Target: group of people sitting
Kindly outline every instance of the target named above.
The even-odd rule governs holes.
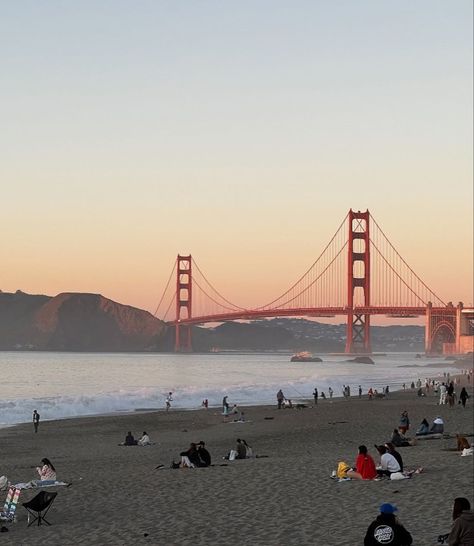
[[[188,449],[180,453],[181,458],[179,463],[174,462],[170,463],[172,468],[186,468],[207,467],[211,465],[211,456],[208,450],[206,449],[204,440],[197,443],[191,443]]]
[[[135,439],[131,432],[132,431],[128,431],[126,436],[124,442],[118,445],[131,446],[146,446],[151,445],[151,441],[149,436],[146,431],[143,432],[142,437],[138,440]]]
[[[425,417],[424,419],[423,419],[415,434],[418,436],[424,436],[432,434],[442,434],[444,431],[444,422],[441,417],[437,416],[432,422],[431,427]]]
[[[408,471],[404,470],[403,460],[393,443],[388,442],[383,445],[374,445],[380,456],[380,463],[377,467],[375,462],[365,445],[359,446],[355,466],[351,468],[345,463],[341,462],[338,466],[338,471],[333,473],[334,478],[344,479],[346,478],[362,480],[367,480],[380,479],[384,477],[388,477],[393,480],[409,478],[415,473],[420,473],[424,469],[420,468],[414,471]]]
[[[235,448],[230,450],[230,452],[223,458],[230,460],[240,459],[244,459],[253,457],[253,450],[244,439],[237,438]]]

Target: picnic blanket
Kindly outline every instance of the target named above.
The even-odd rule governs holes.
[[[28,489],[48,487],[64,486],[68,486],[71,484],[63,481],[59,481],[55,480],[55,481],[48,480],[46,484],[45,481],[37,480],[33,480],[29,482],[21,482],[14,485],[17,489]]]

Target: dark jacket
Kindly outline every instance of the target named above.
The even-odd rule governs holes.
[[[403,461],[401,455],[398,451],[394,450],[396,451],[388,452],[392,455],[393,455],[399,464],[400,468],[400,471],[403,472]]]
[[[390,546],[410,546],[413,541],[410,533],[400,524],[396,520],[395,516],[392,514],[380,514],[370,525],[367,531],[364,541],[364,546],[379,546],[382,544],[390,544]]]
[[[472,546],[474,543],[474,511],[463,511],[459,517],[455,519],[449,536],[449,546]]]
[[[201,463],[199,466],[210,466],[211,464],[211,457],[209,451],[204,447],[199,447],[198,449],[198,453]]]

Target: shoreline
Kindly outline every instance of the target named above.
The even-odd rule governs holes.
[[[140,413],[149,413],[166,412],[165,407],[135,408],[98,413],[84,414],[48,419],[42,419],[41,423],[59,421],[91,418],[98,417],[112,417]],[[311,403],[313,399],[312,395],[305,396],[297,391],[292,385],[287,385],[297,392],[297,396],[286,397],[296,404],[306,401]],[[238,404],[238,408],[261,407],[272,407],[272,402],[262,403],[242,403]],[[433,368],[440,368],[445,367],[460,370],[458,371],[469,369],[463,366],[468,362],[463,362],[456,365],[449,366],[433,365],[427,366]],[[193,407],[173,407],[173,411],[182,411],[189,412],[202,410],[201,406]],[[30,420],[16,423],[10,423],[0,424],[0,430],[7,428],[28,424]],[[422,379],[427,379],[442,381],[446,378],[437,372],[435,375],[428,375]],[[404,392],[402,385],[397,388],[390,384],[390,393],[400,392]],[[399,368],[420,369],[426,366],[420,366],[416,365],[404,365],[398,366]],[[452,379],[465,377],[464,373],[455,373],[449,376]],[[334,393],[332,400],[345,398],[339,393]],[[209,405],[209,409],[218,409],[223,406],[219,404]],[[351,398],[359,397],[354,389]],[[474,367],[470,369],[472,378],[474,372]],[[411,390],[407,383],[406,392]],[[365,391],[362,396],[367,397],[367,393]],[[329,395],[326,396],[329,401]]]

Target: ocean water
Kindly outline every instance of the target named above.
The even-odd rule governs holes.
[[[401,389],[402,384],[438,375],[444,371],[455,372],[446,360],[446,368],[439,368],[441,359],[417,359],[414,354],[400,353],[373,357],[375,365],[345,362],[346,356],[323,356],[323,363],[291,363],[289,354],[156,354],[0,352],[0,367],[2,374],[0,385],[0,427],[30,421],[33,410],[37,408],[42,420],[58,419],[79,416],[164,408],[167,392],[173,391],[173,408],[190,409],[199,408],[203,399],[208,398],[210,406],[220,406],[223,396],[227,394],[229,403],[241,405],[274,404],[278,389],[282,389],[286,397],[295,400],[312,397],[314,386],[328,394],[328,387],[332,386],[335,396],[341,396],[343,385],[351,385],[351,393],[355,394],[360,384],[366,393],[369,386],[380,390],[387,385],[393,390]]]

